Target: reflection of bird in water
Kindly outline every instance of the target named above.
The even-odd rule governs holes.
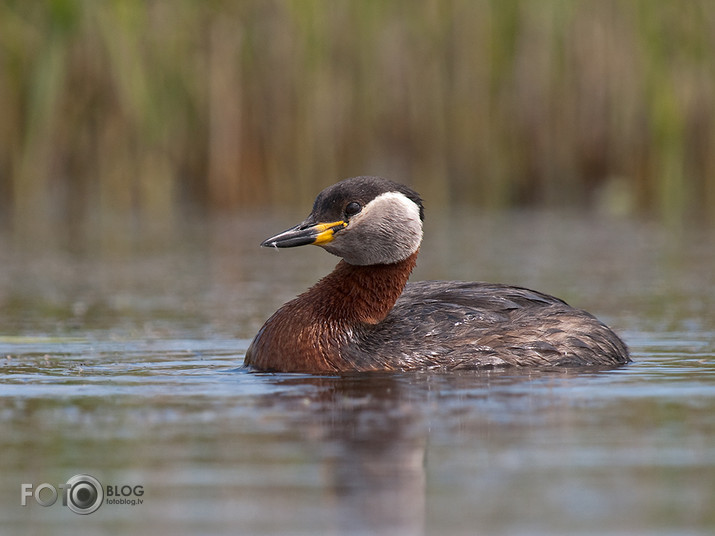
[[[362,374],[342,377],[316,376],[278,376],[284,384],[315,386],[315,390],[300,389],[301,404],[292,405],[302,413],[306,423],[302,428],[304,434],[308,429],[315,451],[325,453],[321,460],[332,496],[340,534],[364,534],[419,535],[424,533],[426,492],[425,458],[428,429],[426,414],[430,391],[427,386],[428,377],[390,374]],[[478,376],[472,379],[479,382]]]
[[[245,364],[259,370],[319,373],[378,370],[456,369],[516,366],[535,367],[573,365],[613,366],[629,362],[627,347],[614,332],[586,311],[575,309],[555,297],[523,288],[489,283],[444,281],[406,282],[416,262],[422,237],[423,205],[419,195],[408,187],[379,177],[359,177],[343,180],[320,193],[307,220],[263,242],[263,246],[280,248],[316,244],[343,259],[334,270],[310,289],[282,307],[263,325],[246,353]]]

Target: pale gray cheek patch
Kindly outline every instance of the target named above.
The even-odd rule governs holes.
[[[377,197],[365,206],[362,212],[351,219],[350,223],[343,233],[338,233],[334,241],[324,246],[326,250],[342,257],[351,264],[364,265],[398,262],[408,257],[418,249],[422,239],[422,223],[419,216],[419,207],[403,194],[396,192],[388,192]]]

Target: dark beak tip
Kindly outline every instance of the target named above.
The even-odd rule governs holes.
[[[270,248],[289,248],[307,245],[314,244],[318,234],[324,230],[318,228],[318,225],[307,220],[261,242],[260,246]]]
[[[315,237],[312,233],[290,233],[286,232],[263,241],[260,245],[267,248],[289,248],[306,245],[314,243]]]

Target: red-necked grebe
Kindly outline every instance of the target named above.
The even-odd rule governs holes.
[[[306,221],[264,241],[261,246],[283,248],[314,244],[342,258],[334,270],[307,291],[283,306],[267,320],[247,350],[244,364],[256,370],[315,373],[392,370],[465,369],[504,367],[615,366],[629,362],[627,347],[613,331],[590,314],[549,295],[519,287],[479,282],[431,281],[407,283],[422,241],[423,204],[418,194],[406,186],[378,177],[355,177],[337,183],[320,192]]]

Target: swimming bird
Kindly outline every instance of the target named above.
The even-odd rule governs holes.
[[[283,306],[266,321],[248,348],[244,363],[253,370],[326,374],[365,371],[451,370],[510,367],[617,366],[630,361],[626,345],[613,331],[589,313],[572,307],[558,298],[526,288],[481,282],[441,281],[407,282],[416,262],[423,235],[424,208],[421,197],[409,187],[380,177],[363,176],[342,180],[319,193],[309,216],[303,222],[262,242],[263,247],[286,248],[314,244],[342,258],[333,271],[308,290]]]

